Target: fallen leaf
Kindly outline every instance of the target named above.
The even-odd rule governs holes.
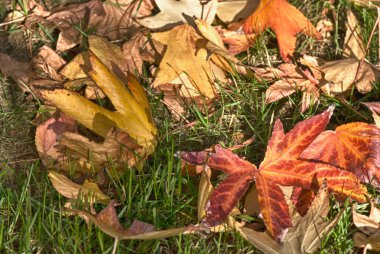
[[[77,130],[73,119],[69,117],[63,113],[56,112],[47,120],[38,126],[36,130],[35,138],[35,142],[37,150],[44,166],[48,168],[53,168],[59,160],[60,160],[64,157],[58,140],[64,132],[76,132]]]
[[[83,202],[91,204],[98,203],[107,204],[112,200],[101,191],[96,183],[86,180],[82,186],[70,180],[65,176],[54,171],[49,171],[49,178],[54,188],[63,196],[70,199],[81,199]]]
[[[308,67],[305,70],[293,64],[283,64],[278,67],[278,69],[268,68],[269,74],[271,70],[273,73],[273,77],[279,77],[280,79],[271,85],[266,91],[265,103],[270,103],[274,102],[290,95],[298,91],[302,91],[303,95],[301,106],[301,112],[304,112],[311,105],[319,101],[319,88],[318,86],[319,82],[318,80],[322,78],[322,73],[317,69],[318,63],[307,63],[304,65]],[[268,72],[264,72],[264,77],[269,77]],[[306,63],[306,60],[302,59]]]
[[[321,161],[349,171],[355,174],[360,181],[364,183],[371,183],[376,186],[380,186],[380,167],[378,167],[379,163],[377,160],[378,154],[377,145],[380,141],[380,129],[373,125],[359,122],[354,123],[350,123],[338,126],[334,131],[330,130],[322,132],[309,146],[301,155],[302,158]]]
[[[11,78],[24,92],[29,92],[28,88],[27,88],[26,84],[28,84],[30,80],[32,80],[35,74],[33,72],[31,68],[31,64],[30,63],[20,62],[13,59],[8,55],[1,53],[0,54],[0,71],[3,77],[7,78]]]
[[[118,217],[114,206],[116,202],[111,201],[105,209],[95,216],[88,212],[79,210],[71,209],[67,209],[68,211],[78,215],[93,223],[98,227],[105,233],[109,235],[117,240],[145,240],[160,239],[177,235],[191,233],[197,230],[195,226],[190,226],[178,228],[159,231],[154,231],[152,227],[143,222],[135,220],[129,228],[124,228],[121,224]]]
[[[233,69],[227,60],[225,55],[216,54],[208,50],[208,45],[213,45],[213,49],[221,52],[226,53],[223,43],[215,29],[203,21],[199,20],[195,22],[197,26],[197,30],[187,24],[176,27],[166,32],[156,33],[152,34],[152,39],[162,44],[166,47],[152,86],[154,88],[164,93],[164,100],[169,107],[180,115],[184,111],[182,107],[187,104],[195,105],[202,111],[209,110],[212,100],[216,98],[218,94],[215,82],[218,81],[222,84],[227,81],[225,71],[233,71]]]
[[[374,119],[375,123],[375,124],[379,129],[380,127],[380,102],[368,102],[366,103],[362,103],[366,106],[372,111],[372,115]]]
[[[210,24],[212,23],[216,14],[218,0],[211,0],[204,4],[203,4],[198,0],[156,0],[155,2],[160,10],[158,14],[151,17],[147,17],[139,20],[140,24],[151,29],[156,29],[167,30],[181,24],[187,23],[185,16],[199,18],[204,20]]]
[[[326,179],[329,190],[341,197],[349,197],[360,202],[366,201],[367,190],[361,185],[354,174],[325,163],[320,163],[304,160],[299,158],[302,153],[320,134],[325,129],[333,110],[333,106],[322,113],[299,123],[285,135],[281,122],[277,120],[263,161],[258,169],[252,164],[240,158],[226,149],[216,146],[214,152],[181,152],[181,158],[189,163],[200,165],[206,165],[213,169],[219,170],[229,175],[218,186],[212,194],[206,206],[207,215],[203,221],[207,224],[214,225],[222,222],[243,196],[251,182],[255,181],[258,192],[261,213],[269,234],[278,241],[282,242],[292,224],[287,202],[280,186],[291,186],[316,191]]]
[[[259,1],[255,0],[223,0],[218,2],[217,11],[217,15],[220,19],[221,20],[226,23],[238,22],[246,18],[258,7],[259,3]]]
[[[343,48],[343,56],[347,57],[348,58],[355,58],[359,60],[360,60],[364,59],[366,54],[364,42],[361,29],[355,16],[351,10],[347,10],[346,32]]]
[[[336,215],[332,220],[328,221],[326,220],[330,209],[329,200],[328,189],[326,185],[322,185],[317,194],[308,212],[305,216],[301,216],[297,213],[293,213],[291,218],[293,226],[286,235],[282,245],[274,241],[265,233],[256,231],[251,229],[247,226],[242,228],[243,236],[245,238],[249,241],[256,247],[265,253],[288,254],[293,254],[314,253],[320,247],[322,239],[332,230],[337,223],[343,213],[341,212]]]
[[[266,28],[270,28],[273,30],[277,37],[280,53],[285,62],[290,62],[294,52],[296,44],[296,35],[299,33],[304,33],[315,38],[320,39],[321,37],[312,24],[303,14],[286,0],[261,0],[259,5],[255,11],[244,21],[243,29],[246,34],[259,33],[263,32]]]
[[[355,225],[361,232],[356,232],[353,237],[354,241],[354,247],[365,248],[364,253],[366,253],[366,250],[380,251],[380,210],[375,207],[374,203],[371,202],[371,208],[369,216],[363,215],[356,212],[356,205],[352,206],[353,222]]]
[[[121,80],[114,75],[99,59],[95,54],[89,51],[88,58],[85,62],[89,65],[84,65],[89,76],[110,99],[116,111],[111,111],[94,103],[74,92],[63,89],[57,89],[52,91],[46,90],[42,91],[43,97],[78,122],[102,137],[106,140],[100,145],[76,134],[64,134],[62,141],[68,149],[74,150],[79,157],[85,157],[84,163],[91,162],[91,158],[89,158],[87,152],[92,152],[96,162],[103,162],[107,161],[107,155],[112,158],[131,163],[129,166],[133,166],[138,161],[142,161],[153,152],[156,145],[156,128],[151,118],[148,100],[144,90],[134,76],[130,73],[127,78],[128,90]]]
[[[379,71],[372,67],[373,66],[365,61],[363,61],[361,65],[359,60],[349,58],[351,59],[346,59],[329,62],[319,67],[325,74],[324,78],[329,82],[321,88],[327,93],[334,95],[343,93],[351,89],[354,84],[360,93],[369,93],[372,89],[372,84],[379,76]],[[360,69],[358,69],[360,65]]]
[[[56,49],[60,52],[68,50],[79,44],[81,35],[80,30],[86,30],[93,29],[96,35],[107,37],[112,40],[120,39],[124,35],[128,33],[131,34],[135,33],[139,26],[134,20],[134,18],[148,16],[153,8],[153,6],[150,0],[123,0],[102,2],[98,0],[93,0],[89,2],[78,4],[73,4],[60,9],[56,9],[47,19],[47,21],[56,25],[60,31]],[[79,29],[75,27],[80,24]]]

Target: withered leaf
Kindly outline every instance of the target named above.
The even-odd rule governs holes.
[[[329,62],[321,66],[320,68],[325,74],[324,78],[329,82],[321,88],[327,93],[335,95],[343,93],[351,89],[354,84],[360,93],[369,93],[372,89],[372,84],[379,76],[379,71],[370,64],[365,61],[363,61],[361,65],[359,60],[350,58],[351,59],[346,59]]]
[[[353,221],[355,225],[361,232],[355,233],[353,238],[355,246],[361,248],[365,248],[363,253],[366,253],[367,250],[380,251],[380,211],[371,201],[371,208],[369,216],[364,215],[356,212],[356,207],[355,205],[352,207]]]
[[[114,206],[116,202],[111,201],[105,209],[95,216],[90,213],[86,211],[77,210],[73,209],[66,209],[69,211],[80,216],[93,223],[98,227],[105,233],[109,235],[118,240],[124,240],[122,239],[133,240],[146,240],[159,239],[193,232],[197,229],[193,226],[190,226],[166,230],[158,231],[154,231],[152,226],[143,222],[138,221],[134,221],[130,228],[124,228],[121,224],[118,217]]]
[[[65,176],[54,171],[49,171],[49,178],[55,189],[63,196],[70,199],[80,199],[84,202],[91,204],[96,203],[100,203],[107,204],[112,200],[100,190],[96,183],[87,180],[81,185],[74,182],[70,180]]]
[[[379,129],[380,127],[380,115],[379,117],[380,111],[380,102],[369,102],[365,103],[362,103],[366,106],[372,111],[372,115],[374,119],[375,123],[375,124]]]
[[[78,29],[75,28],[76,24],[81,24],[81,30],[94,29],[96,34],[102,36],[106,37],[112,40],[119,39],[123,35],[128,33],[132,34],[135,33],[139,26],[133,19],[136,17],[148,16],[153,8],[153,6],[150,0],[123,0],[102,2],[98,0],[93,0],[88,2],[79,4],[74,4],[66,6],[62,9],[55,9],[52,14],[46,20],[56,25],[60,31],[57,43],[57,51],[66,51],[76,46],[80,41],[81,34]]]
[[[296,254],[313,253],[320,247],[321,241],[335,226],[342,214],[343,213],[338,213],[332,220],[328,221],[326,219],[330,210],[329,201],[328,189],[326,185],[322,185],[307,214],[303,217],[298,214],[293,212],[291,216],[291,219],[293,226],[288,232],[284,239],[283,244],[280,244],[274,241],[265,233],[253,230],[248,227],[244,227],[240,230],[243,232],[243,236],[256,247],[265,253],[282,254]]]
[[[139,20],[142,25],[151,29],[159,29],[164,30],[170,29],[177,25],[187,23],[185,16],[199,18],[204,20],[211,24],[216,14],[218,0],[211,0],[203,4],[199,1],[187,0],[156,0],[155,2],[160,10],[158,14],[151,17],[147,17]]]
[[[350,58],[355,58],[359,60],[365,59],[364,58],[366,54],[364,42],[361,29],[355,16],[351,10],[348,10],[347,13],[346,29],[346,33],[344,41],[343,52],[343,56]]]
[[[47,120],[38,126],[36,130],[35,138],[35,142],[37,150],[42,161],[45,167],[50,168],[54,167],[57,161],[62,160],[64,156],[58,140],[64,132],[76,132],[77,130],[74,120],[63,113],[56,112]]]

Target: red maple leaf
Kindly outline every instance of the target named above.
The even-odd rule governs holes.
[[[228,175],[218,186],[211,195],[206,206],[206,215],[202,222],[211,225],[215,225],[221,223],[244,195],[250,184],[255,181],[259,197],[260,210],[269,234],[281,243],[288,230],[292,225],[287,202],[280,186],[291,186],[300,188],[300,193],[304,190],[317,191],[322,183],[326,180],[329,191],[341,197],[347,197],[360,202],[365,202],[367,192],[354,174],[326,163],[322,163],[300,158],[302,154],[324,130],[333,112],[333,107],[322,113],[299,123],[285,135],[281,121],[276,120],[271,138],[268,143],[266,154],[259,168],[234,154],[230,151],[216,145],[213,152],[181,152],[181,158],[189,163],[198,165],[207,164],[210,168],[222,171]],[[310,195],[309,191],[304,191],[306,195]]]

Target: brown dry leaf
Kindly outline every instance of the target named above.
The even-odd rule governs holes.
[[[356,208],[355,204],[352,208],[353,220],[354,225],[362,232],[355,233],[353,238],[354,240],[354,247],[365,248],[364,253],[366,253],[366,250],[380,251],[380,210],[371,202],[371,210],[369,216],[362,215],[356,212]]]
[[[111,200],[111,199],[101,191],[96,183],[87,180],[81,185],[71,181],[65,176],[54,171],[49,171],[49,178],[52,184],[57,191],[63,196],[70,199],[81,199],[85,203],[93,204],[96,203],[108,204]]]
[[[347,13],[346,29],[346,33],[343,48],[343,56],[347,57],[348,58],[355,58],[359,60],[361,60],[365,58],[366,52],[361,29],[355,16],[351,10],[348,10]]]
[[[20,62],[13,59],[8,55],[1,53],[0,54],[0,71],[3,77],[7,78],[11,78],[24,92],[29,92],[29,90],[27,86],[26,86],[35,76],[31,68],[31,64],[29,63]]]
[[[218,2],[217,11],[217,15],[220,19],[221,20],[226,23],[238,22],[246,18],[257,8],[259,4],[259,0],[221,0]]]
[[[326,184],[324,184],[319,191],[310,208],[310,209],[306,215],[302,217],[292,208],[292,221],[293,227],[288,230],[282,245],[270,238],[268,234],[250,229],[248,226],[242,228],[243,235],[242,236],[252,243],[256,247],[265,253],[282,254],[296,254],[313,253],[320,247],[321,241],[334,227],[343,213],[341,212],[336,215],[332,220],[326,221],[330,208],[328,190]]]
[[[361,65],[359,60],[350,58],[351,59],[346,59],[329,62],[321,66],[320,70],[325,73],[324,78],[328,83],[321,88],[328,94],[334,95],[343,93],[351,89],[354,84],[360,93],[369,93],[372,89],[372,84],[379,76],[379,71],[375,68],[368,62],[363,61]],[[360,67],[358,72],[359,65]]]
[[[372,111],[372,115],[374,119],[375,123],[378,128],[380,128],[380,102],[369,102],[365,103],[362,103],[366,106]]]
[[[316,24],[316,29],[321,35],[323,39],[327,39],[331,37],[331,33],[334,29],[333,23],[332,23],[330,19],[326,18],[325,18],[321,20]]]
[[[185,234],[192,233],[198,230],[195,226],[190,226],[178,228],[159,231],[154,231],[152,226],[143,222],[135,220],[131,226],[127,229],[122,226],[117,215],[114,205],[115,205],[115,201],[111,201],[105,209],[95,216],[88,212],[79,210],[71,209],[67,209],[68,211],[78,215],[93,223],[98,227],[105,233],[109,235],[117,240],[145,240],[160,239],[168,237],[175,236],[181,234]]]
[[[304,92],[303,93],[301,108],[301,112],[303,112],[311,105],[319,101],[319,88],[318,86],[319,82],[318,80],[322,78],[322,74],[317,67],[317,63],[303,59],[303,63],[309,68],[304,70],[297,66],[292,64],[283,64],[278,67],[278,69],[273,70],[273,76],[281,77],[281,79],[277,81],[269,87],[266,91],[266,103],[270,103],[279,100],[292,94],[298,91]],[[264,77],[268,77],[268,74],[270,74],[271,69],[268,69],[269,73],[264,72]]]
[[[69,132],[63,133],[59,143],[67,149],[66,153],[72,165],[73,161],[78,161],[78,165],[83,165],[86,167],[76,167],[77,171],[81,169],[86,172],[90,173],[94,171],[98,171],[108,163],[111,161],[116,169],[123,163],[130,165],[136,165],[142,153],[142,147],[135,142],[127,133],[115,128],[111,128],[107,134],[104,141],[100,143],[92,141],[89,139],[77,133]]]
[[[117,111],[111,111],[100,106],[92,102],[78,94],[64,89],[57,89],[53,91],[46,90],[42,91],[43,96],[54,105],[81,124],[93,131],[105,139],[103,143],[96,143],[91,141],[87,138],[75,133],[66,133],[62,135],[61,143],[77,160],[78,169],[87,172],[91,170],[99,170],[110,159],[116,160],[116,165],[123,162],[127,162],[129,166],[135,166],[137,162],[143,162],[145,158],[154,151],[156,143],[156,129],[152,121],[148,100],[144,90],[134,76],[130,73],[126,78],[128,89],[121,80],[116,76],[90,51],[87,55],[88,59],[84,59],[84,67],[89,76],[109,98],[116,110]],[[70,162],[68,159],[64,165]],[[116,66],[111,62],[111,66]]]
[[[48,17],[46,21],[56,25],[60,31],[56,48],[59,52],[68,50],[76,46],[80,41],[81,34],[75,26],[80,23],[80,30],[95,29],[95,34],[106,37],[112,40],[120,39],[124,35],[128,33],[133,34],[138,30],[139,26],[133,19],[150,15],[153,5],[151,0],[111,0],[104,2],[97,0],[93,0],[89,2],[78,4],[73,4],[57,10],[53,10],[53,14]]]
[[[178,25],[182,24],[187,23],[185,16],[199,18],[204,20],[210,24],[213,22],[216,13],[218,2],[217,0],[211,0],[204,4],[203,4],[198,0],[154,0],[160,11],[157,15],[138,20],[142,25],[151,29],[158,29],[165,30],[170,29]]]
[[[59,161],[63,159],[64,155],[60,146],[58,140],[64,132],[76,132],[77,130],[73,119],[69,117],[63,113],[56,112],[47,120],[38,126],[36,130],[35,138],[35,142],[37,150],[44,166],[48,168],[53,168]]]
[[[58,70],[62,68],[65,64],[66,66],[66,61],[61,57],[53,50],[47,46],[45,45],[39,49],[39,53],[32,60],[32,65],[33,69],[37,75],[44,77],[48,79],[59,81],[63,81],[63,77],[58,73]]]

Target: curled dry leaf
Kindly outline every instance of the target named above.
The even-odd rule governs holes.
[[[215,225],[221,223],[236,205],[244,194],[251,182],[255,181],[258,192],[260,208],[265,224],[270,235],[281,243],[292,224],[287,202],[280,186],[291,186],[316,191],[326,179],[329,191],[343,197],[349,197],[360,202],[366,201],[367,190],[359,182],[355,175],[350,172],[337,168],[332,165],[304,160],[299,158],[302,153],[320,134],[325,128],[333,111],[332,107],[322,113],[299,123],[285,135],[281,121],[277,120],[263,161],[258,169],[252,164],[240,158],[226,149],[216,146],[214,152],[181,152],[181,158],[190,163],[198,165],[207,165],[212,168],[229,174],[218,186],[212,194],[206,207],[207,214],[204,220],[206,224]]]
[[[116,110],[117,111],[111,111],[100,106],[94,103],[74,92],[63,89],[57,89],[52,91],[46,90],[42,91],[44,98],[78,122],[106,140],[101,144],[96,143],[75,133],[67,133],[62,136],[61,143],[70,150],[75,152],[75,155],[79,157],[79,165],[82,170],[87,171],[91,169],[91,153],[93,153],[95,164],[105,162],[109,159],[117,159],[120,163],[128,162],[130,166],[134,166],[138,161],[142,161],[155,150],[156,142],[156,128],[151,118],[148,100],[144,90],[135,77],[130,73],[126,79],[128,87],[104,65],[94,53],[89,52],[88,57],[85,61],[86,65],[84,67],[89,76],[109,98]],[[97,164],[98,168],[102,165]]]
[[[101,191],[96,183],[86,180],[82,186],[72,181],[65,176],[53,171],[49,171],[49,178],[52,184],[57,191],[63,196],[70,199],[81,199],[85,203],[93,204],[96,203],[108,204],[111,200],[111,199]]]
[[[266,91],[266,98],[265,102],[270,103],[279,100],[292,94],[298,91],[304,92],[303,93],[301,108],[301,112],[303,112],[311,105],[319,101],[319,88],[318,86],[319,82],[318,80],[322,78],[322,73],[318,70],[317,65],[313,66],[307,66],[304,71],[302,68],[292,64],[281,64],[277,70],[273,71],[274,76],[282,77],[269,87]]]
[[[348,10],[347,12],[346,31],[343,48],[343,56],[347,57],[348,58],[355,58],[359,60],[360,60],[364,59],[366,54],[364,42],[361,29],[355,16],[351,10]]]
[[[356,212],[356,208],[355,204],[352,208],[353,220],[354,225],[362,232],[355,233],[353,238],[354,240],[354,247],[365,248],[364,253],[366,253],[366,250],[380,251],[380,210],[371,202],[371,208],[369,216],[363,215]]]
[[[334,95],[343,93],[350,90],[354,84],[360,93],[369,93],[372,89],[372,83],[378,79],[379,75],[379,71],[370,64],[365,61],[362,62],[356,59],[352,59],[350,58],[326,63],[320,67],[321,71],[325,73],[324,79],[329,82],[321,88],[327,93]]]
[[[375,123],[375,124],[379,129],[380,127],[380,102],[368,102],[366,103],[362,103],[366,106],[372,111],[372,115],[374,119]]]
[[[64,132],[76,132],[77,130],[76,126],[73,119],[63,113],[56,112],[48,119],[37,127],[35,137],[35,142],[37,150],[44,166],[48,168],[52,168],[56,165],[57,161],[63,160],[63,156],[62,149],[58,141]]]
[[[159,231],[154,231],[152,225],[136,220],[135,219],[130,228],[124,228],[121,224],[118,217],[114,206],[116,202],[111,201],[105,209],[95,216],[90,213],[86,211],[77,210],[73,209],[67,209],[68,211],[78,215],[89,221],[93,223],[98,227],[105,233],[109,235],[117,240],[145,240],[160,239],[177,235],[182,234],[192,233],[199,229],[194,226],[190,226],[178,228]]]
[[[298,33],[304,33],[315,38],[320,39],[321,37],[311,22],[297,9],[286,0],[261,0],[259,5],[255,11],[244,21],[243,29],[246,34],[259,33],[263,32],[267,28],[271,28],[274,32],[276,34],[281,56],[286,62],[290,62],[294,52],[296,44],[296,37]]]
[[[255,231],[248,226],[241,228],[242,236],[252,243],[256,247],[265,253],[282,254],[294,254],[313,253],[321,246],[321,241],[334,227],[343,213],[341,212],[336,215],[332,220],[328,221],[326,220],[330,209],[329,202],[329,198],[327,185],[323,184],[319,190],[309,210],[304,217],[298,214],[293,212],[291,216],[291,219],[293,226],[286,235],[282,245],[272,240],[266,233]]]
[[[150,15],[151,11],[154,7],[150,0],[123,0],[103,2],[98,0],[92,0],[92,1],[84,3],[66,6],[62,9],[53,10],[53,14],[48,17],[46,21],[57,26],[60,31],[57,43],[57,51],[66,51],[76,46],[80,41],[81,34],[75,26],[77,24],[82,24],[81,30],[93,29],[95,30],[95,34],[106,37],[112,40],[120,39],[124,34],[133,34],[138,30],[139,26],[133,19]]]
[[[156,0],[155,2],[160,10],[158,14],[151,17],[147,17],[139,20],[140,24],[151,29],[156,29],[167,30],[181,24],[187,23],[185,16],[190,17],[194,17],[199,18],[204,20],[210,24],[213,22],[216,13],[218,2],[217,0],[212,0],[205,2],[205,4],[198,0]]]

